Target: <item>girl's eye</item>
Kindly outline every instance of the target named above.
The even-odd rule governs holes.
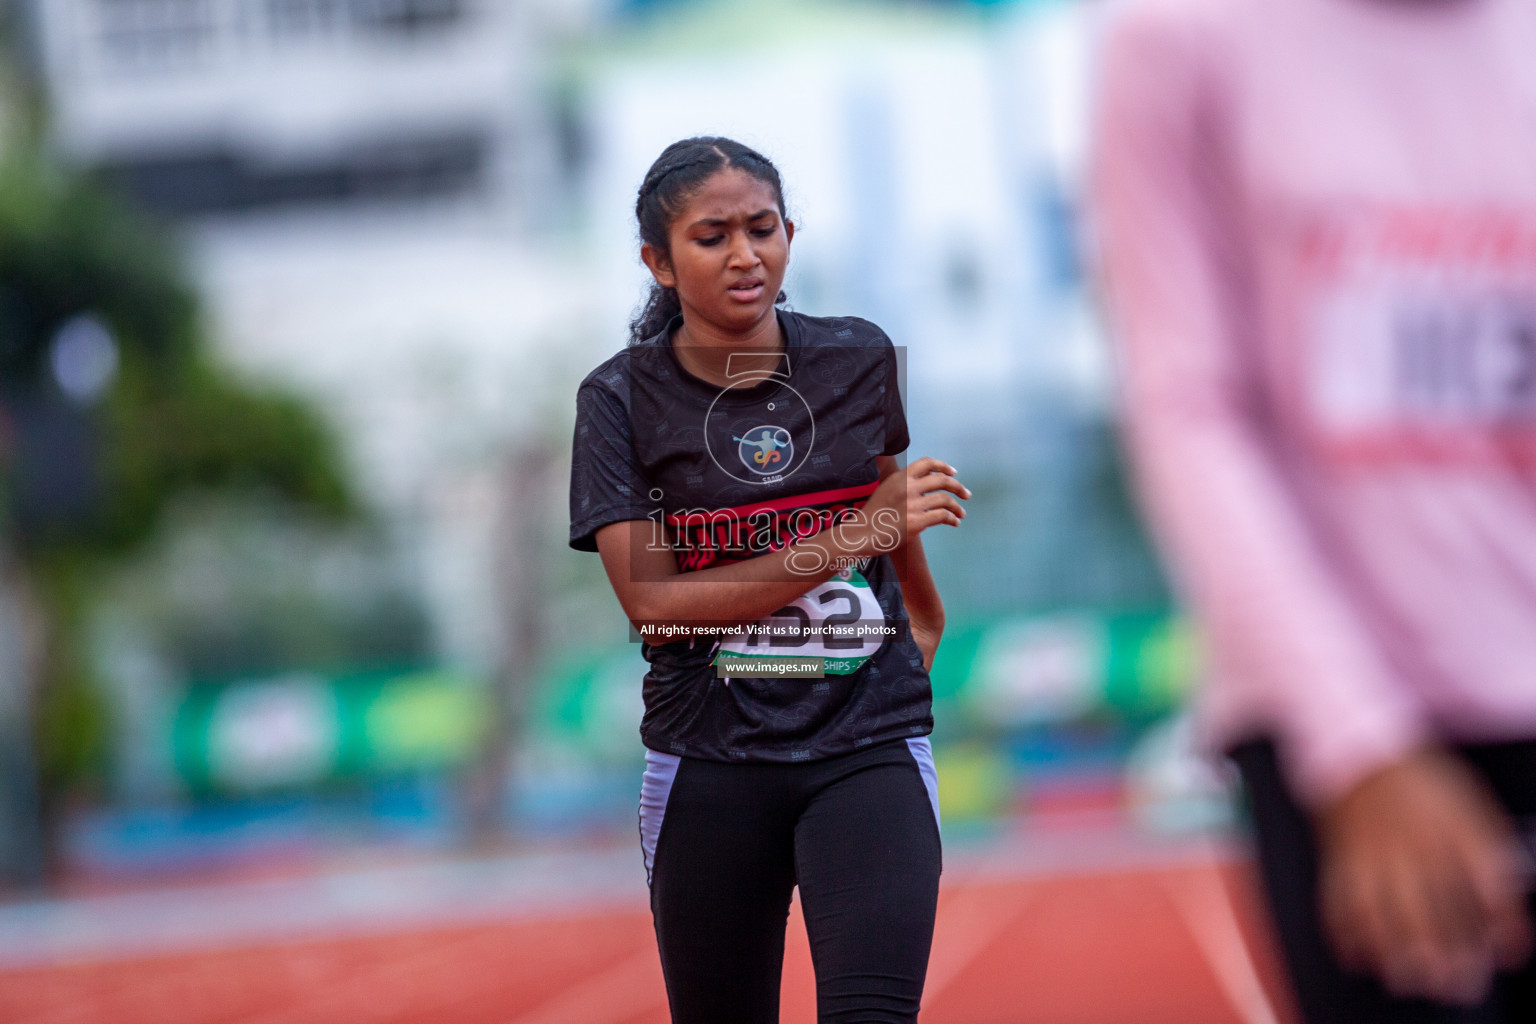
[[[777,231],[776,227],[766,227],[762,228],[757,228],[752,230],[752,234],[757,237],[770,237]]]
[[[712,246],[717,244],[723,240],[724,235],[715,235],[713,236],[708,236],[696,239],[697,243],[704,246]]]

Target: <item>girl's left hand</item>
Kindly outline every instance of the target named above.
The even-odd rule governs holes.
[[[919,620],[909,616],[909,625],[913,639],[922,654],[924,671],[931,671],[939,643],[942,626],[935,630]]]
[[[924,457],[910,464],[904,471],[898,470],[885,475],[861,510],[862,544],[851,545],[862,554],[887,554],[906,545],[929,527],[940,524],[959,526],[966,513],[959,501],[971,497],[971,491],[955,477],[954,467],[936,458]],[[884,529],[872,529],[870,524],[884,521]]]

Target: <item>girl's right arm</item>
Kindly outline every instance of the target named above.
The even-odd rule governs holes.
[[[629,620],[639,623],[727,626],[756,622],[799,597],[830,577],[842,563],[891,552],[930,526],[943,523],[957,526],[965,514],[957,498],[969,497],[970,491],[953,476],[953,467],[929,457],[885,478],[855,517],[778,550],[749,559],[688,573],[680,573],[671,548],[651,546],[652,520],[613,522],[594,535],[608,578]]]

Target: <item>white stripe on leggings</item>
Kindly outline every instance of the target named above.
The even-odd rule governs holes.
[[[909,738],[905,741],[917,764],[930,800],[936,824],[941,822],[940,816],[937,783],[937,776],[930,742],[927,736]]]
[[[646,764],[642,784],[639,809],[639,825],[647,884],[651,884],[656,846],[671,791],[680,761],[679,756],[647,749],[645,756]]]

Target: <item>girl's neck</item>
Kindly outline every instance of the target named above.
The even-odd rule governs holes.
[[[685,311],[683,324],[673,337],[673,352],[681,366],[693,376],[722,387],[728,387],[743,373],[780,370],[785,341],[775,310],[770,309],[768,316],[746,333],[740,334],[722,332],[700,318],[689,319]]]

